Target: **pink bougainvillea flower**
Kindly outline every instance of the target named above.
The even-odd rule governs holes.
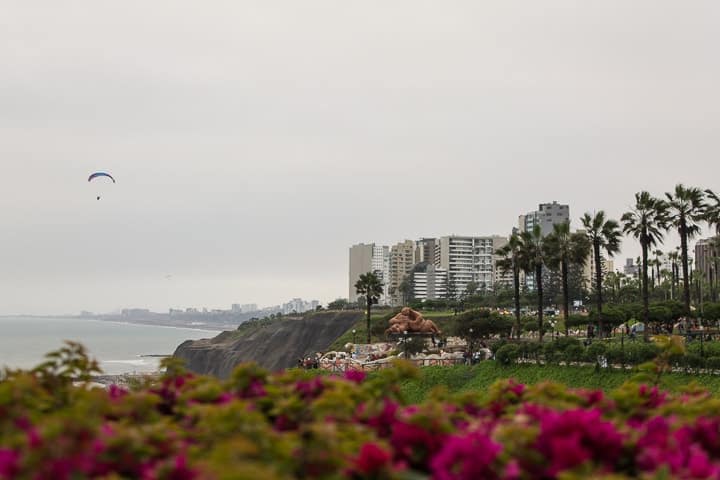
[[[361,447],[359,455],[353,461],[353,473],[368,476],[378,475],[380,473],[391,465],[392,455],[376,443],[372,442],[367,442]]]
[[[367,375],[365,371],[359,370],[346,370],[344,373],[344,379],[348,380],[352,382],[360,384],[364,381]]]
[[[248,385],[239,393],[239,397],[243,399],[248,399],[265,397],[267,394],[265,387],[261,379],[253,378]]]
[[[373,427],[379,436],[383,438],[389,437],[392,431],[394,425],[397,420],[397,413],[399,408],[398,404],[391,400],[385,399],[383,403],[383,409],[378,415],[368,418],[366,422],[368,426]]]
[[[398,421],[393,425],[390,440],[395,452],[397,460],[406,461],[413,465],[424,467],[428,462],[431,455],[439,451],[445,442],[447,435],[439,431],[434,431],[415,424],[402,421]]]
[[[306,381],[304,380],[297,382],[295,386],[295,391],[304,399],[312,399],[316,398],[321,395],[324,389],[324,383],[320,377],[316,377],[311,380]]]
[[[609,469],[616,463],[623,448],[623,436],[618,432],[613,424],[601,419],[601,412],[597,409],[586,410],[578,409],[560,412],[538,409],[535,411],[540,424],[540,433],[536,441],[536,447],[544,455],[548,465],[545,472],[552,477],[562,471],[573,468],[589,460],[596,462]]]
[[[0,478],[12,478],[18,474],[19,470],[20,453],[14,450],[4,448],[0,448]]]
[[[431,460],[431,468],[434,480],[463,480],[486,479],[490,480],[500,478],[496,472],[494,464],[503,447],[494,442],[483,432],[475,431],[463,436],[452,436],[447,439],[439,453]]]
[[[108,389],[108,393],[110,398],[114,400],[120,399],[121,398],[128,394],[127,390],[115,384],[112,384]]]
[[[650,387],[644,384],[639,387],[639,392],[640,396],[645,398],[645,405],[650,408],[656,408],[664,404],[667,398],[667,393],[659,391],[657,386]]]

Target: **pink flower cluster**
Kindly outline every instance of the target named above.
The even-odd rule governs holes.
[[[247,364],[226,381],[183,373],[169,374],[157,382],[133,389],[89,390],[66,383],[41,382],[30,372],[0,381],[0,480],[20,478],[126,478],[182,480],[224,478],[325,478],[376,479],[429,478],[440,480],[501,479],[508,480],[600,477],[706,479],[720,479],[720,408],[716,399],[704,393],[673,395],[643,385],[627,384],[614,392],[575,390],[552,384],[528,386],[507,379],[487,391],[454,396],[441,392],[416,405],[405,402],[399,385],[408,368],[388,369],[369,376],[363,372],[346,372],[343,377],[314,376],[311,372],[292,371],[271,375]]]

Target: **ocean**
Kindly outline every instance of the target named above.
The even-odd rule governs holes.
[[[210,338],[218,335],[217,331],[135,324],[76,318],[22,317],[0,317],[0,367],[5,366],[16,368],[31,368],[42,362],[45,354],[62,346],[64,340],[72,340],[82,343],[99,363],[105,374],[114,375],[126,373],[141,373],[157,371],[161,358],[143,356],[147,355],[170,355],[181,342],[190,339]]]

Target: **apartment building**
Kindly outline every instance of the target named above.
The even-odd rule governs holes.
[[[712,278],[717,279],[716,265],[720,262],[717,258],[720,254],[720,237],[716,237],[715,238],[697,240],[694,250],[694,267],[697,272],[702,272],[703,278],[708,279]],[[680,268],[680,276],[682,276],[682,268]]]
[[[403,282],[412,271],[416,261],[415,253],[416,245],[414,241],[410,240],[406,240],[391,247],[389,257],[389,280],[388,285],[391,305],[398,306],[403,303],[403,294],[400,287]]]
[[[507,287],[509,288],[513,287],[513,275],[512,271],[505,271],[497,267],[497,262],[503,259],[503,257],[497,255],[496,252],[508,243],[508,238],[501,236],[493,236],[493,257],[494,277],[493,281],[495,288],[499,287],[503,288]]]
[[[559,204],[556,200],[551,203],[539,204],[538,209],[519,216],[518,221],[518,228],[519,232],[532,231],[535,226],[540,226],[543,238],[553,232],[554,225],[569,222],[570,218],[569,205]],[[535,281],[533,275],[523,275],[523,280],[529,290],[535,290]]]
[[[440,267],[448,272],[448,281],[457,294],[464,292],[468,283],[473,282],[477,283],[480,289],[492,287],[494,279],[494,264],[493,237],[465,236],[446,236],[438,239],[436,247],[435,263],[436,267]]]
[[[355,285],[361,275],[370,272],[375,272],[384,284],[383,294],[379,300],[380,304],[387,304],[389,301],[389,280],[390,254],[388,246],[377,245],[373,243],[367,244],[360,243],[356,245],[351,246],[349,250],[349,283],[348,298],[351,303],[357,302],[357,296]]]
[[[423,263],[423,267],[417,270],[412,273],[413,279],[413,297],[417,300],[433,300],[447,298],[448,271],[432,264]]]

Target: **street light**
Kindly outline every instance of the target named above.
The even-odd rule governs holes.
[[[355,329],[352,330],[353,340],[353,344],[357,343],[356,342],[356,336],[357,330]]]
[[[410,339],[408,336],[408,331],[406,330],[404,331],[403,332],[403,341],[405,353],[405,358],[409,360],[408,343]]]
[[[473,329],[471,326],[468,331],[469,333],[468,339],[469,359],[471,366],[473,362]]]

